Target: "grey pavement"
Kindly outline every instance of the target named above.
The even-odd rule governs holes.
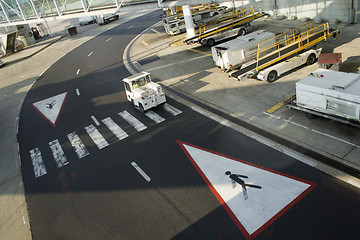
[[[308,66],[287,74],[272,84],[251,79],[240,82],[230,78],[213,65],[209,48],[198,45],[187,46],[181,43],[185,35],[167,36],[159,22],[135,40],[129,50],[130,60],[125,57],[125,62],[131,61],[140,69],[148,71],[163,84],[195,100],[217,109],[226,114],[251,124],[358,170],[360,169],[360,130],[352,127],[322,119],[310,120],[305,118],[303,113],[287,109],[279,104],[286,93],[294,89],[295,82],[316,69],[317,65]],[[67,35],[66,27],[76,24],[76,19],[57,21],[51,36],[22,51],[3,58],[6,65],[1,68],[0,91],[0,142],[3,149],[0,164],[0,235],[2,239],[31,239],[31,235],[21,175],[16,136],[19,112],[27,92],[43,72],[65,54],[83,43],[103,32],[148,11],[120,12],[120,19],[105,26],[91,25],[77,27],[78,34],[74,36]],[[360,187],[360,180],[286,147],[216,115],[177,95],[167,91],[168,96],[186,104],[195,110],[212,118],[265,144],[351,184]],[[347,61],[343,66],[360,66],[360,50],[359,25],[335,25],[341,32],[339,38],[333,41],[332,39],[321,45],[328,51],[343,52],[343,61]],[[278,33],[290,27],[302,24],[298,21],[268,19],[253,22],[254,29],[264,29]]]

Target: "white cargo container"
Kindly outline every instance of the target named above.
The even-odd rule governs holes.
[[[328,117],[325,115],[337,117],[332,119],[337,120],[342,119],[349,120],[358,124],[360,124],[360,74],[340,72],[338,71],[323,69],[318,69],[306,77],[300,80],[296,84],[296,104],[297,108],[311,114],[306,116],[317,115]]]
[[[275,43],[275,34],[261,30],[246,35],[244,36],[240,36],[233,40],[211,47],[213,60],[216,66],[218,66],[224,70],[229,70],[234,69],[238,67],[243,63],[250,60],[255,59],[259,43],[271,39],[274,41],[267,41],[265,45],[269,46]]]

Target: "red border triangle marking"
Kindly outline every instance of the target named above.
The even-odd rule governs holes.
[[[68,92],[64,92],[64,93],[59,94],[39,101],[34,103],[32,103],[32,105],[38,113],[42,116],[43,116],[54,128],[56,124],[63,106],[67,96]]]
[[[209,150],[178,140],[176,140],[179,145],[205,182],[218,200],[227,212],[236,225],[246,238],[248,240],[254,239],[257,236],[269,226],[277,219],[292,207],[317,186],[317,184],[270,169],[231,157]],[[278,211],[273,213],[266,222],[262,223],[250,234],[241,221],[242,216],[239,217],[239,208],[235,213],[234,208],[234,204],[229,202],[235,200],[235,196],[229,201],[227,203],[224,191],[219,192],[220,187],[212,183],[212,178],[211,173],[204,173],[211,167],[207,166],[212,164],[209,159],[211,155],[219,157],[222,164],[227,160],[230,160],[230,165],[238,164],[252,170],[250,171],[258,171],[262,174],[273,175],[275,179],[277,178],[284,181],[289,181],[294,183],[298,182],[299,186],[299,194],[294,194],[294,198],[285,204],[280,206]],[[207,163],[202,165],[197,162],[195,154],[190,153],[186,147],[192,148],[196,150],[200,153],[201,151],[206,153],[206,155],[201,155],[205,158],[200,161]],[[240,215],[242,214],[244,209],[241,209]],[[240,204],[235,207],[244,206]],[[230,186],[230,179],[227,179]],[[225,179],[227,177],[223,172]],[[254,192],[259,191],[257,188]],[[237,188],[241,190],[241,187]],[[238,197],[240,199],[244,199],[239,197]],[[266,201],[262,199],[261,201]]]

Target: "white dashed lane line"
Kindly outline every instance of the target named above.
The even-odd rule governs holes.
[[[96,116],[91,116],[92,119],[97,126],[101,126],[100,125],[99,121],[94,117]]]
[[[138,166],[135,162],[131,162],[131,164],[135,169],[136,170],[137,170],[144,179],[148,182],[152,181],[151,180],[151,178]]]

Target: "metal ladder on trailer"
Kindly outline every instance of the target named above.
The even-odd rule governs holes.
[[[330,29],[328,23],[325,23],[314,28],[314,23],[311,21],[289,31],[283,33],[273,38],[258,44],[257,56],[255,61],[245,63],[240,70],[230,73],[230,77],[238,78],[240,80],[246,78],[250,74],[258,73],[257,72],[291,57],[295,56],[305,50],[307,50],[319,43],[326,40],[331,36],[336,37],[339,31]],[[275,40],[275,43],[265,47],[263,47],[267,42]]]
[[[245,25],[256,19],[267,15],[266,13],[262,13],[261,9],[259,7],[259,12],[255,12],[253,7],[246,9],[244,8],[227,13],[217,17],[212,20],[205,21],[199,28],[197,35],[191,38],[185,39],[184,42],[189,45],[200,42],[203,39],[211,36],[240,26]]]

